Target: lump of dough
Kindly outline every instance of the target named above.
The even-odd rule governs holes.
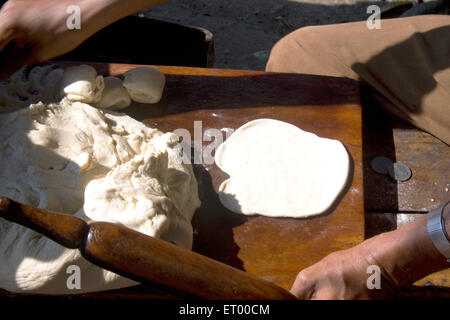
[[[60,86],[60,93],[62,97],[66,97],[71,101],[76,101],[90,104],[100,101],[104,87],[104,80],[103,76],[97,74],[96,70],[92,67],[87,65],[80,65],[66,68],[63,75]]]
[[[215,156],[215,162],[220,169],[229,174],[230,178],[222,183],[219,188],[219,198],[222,204],[233,212],[250,215],[259,214],[274,217],[305,217],[324,213],[335,201],[347,182],[349,170],[349,158],[348,153],[342,143],[336,140],[321,138],[286,122],[269,119],[259,119],[247,123],[234,132],[217,150]]]
[[[133,101],[141,103],[146,103],[150,104],[160,102],[165,84],[165,78],[164,74],[155,68],[147,67],[138,67],[128,71],[123,74],[124,78],[123,84],[129,93]]]
[[[58,87],[64,70],[54,65],[44,65],[46,66],[24,67],[16,72],[7,80],[0,83],[0,112],[9,112],[17,110],[39,102],[50,103],[59,101],[58,92]]]
[[[104,78],[104,88],[100,102],[94,106],[103,109],[118,110],[126,108],[130,105],[131,101],[130,95],[123,85],[121,80],[116,77],[109,76]]]
[[[189,160],[175,134],[162,132],[122,114],[98,109],[83,103],[64,100],[57,104],[46,105],[41,102],[15,112],[0,114],[0,194],[22,203],[49,210],[73,215],[88,221],[106,220],[119,223],[137,231],[172,242],[181,247],[191,250],[193,234],[191,220],[195,211],[200,205],[197,183]],[[0,218],[0,288],[14,292],[29,292],[51,294],[70,294],[115,289],[135,285],[134,281],[101,268],[85,260],[78,250],[64,248],[46,237],[27,228]],[[71,290],[67,285],[69,275],[67,267],[75,265],[80,268],[81,289]]]

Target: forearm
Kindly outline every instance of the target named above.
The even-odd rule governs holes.
[[[427,214],[404,227],[398,230],[382,234],[368,240],[362,244],[370,262],[374,264],[379,264],[396,286],[401,287],[411,285],[416,281],[430,274],[450,267],[444,256],[436,249],[428,233],[427,226]],[[444,223],[447,234],[450,234],[450,205],[447,205],[443,213]]]

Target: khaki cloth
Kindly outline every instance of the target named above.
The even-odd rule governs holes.
[[[410,122],[414,125],[434,135],[446,143],[450,145],[450,16],[442,15],[425,15],[413,17],[381,20],[381,29],[369,29],[365,21],[333,25],[313,26],[301,28],[282,38],[273,48],[265,71],[299,73],[352,78],[369,84],[392,103],[384,104],[392,113]]]

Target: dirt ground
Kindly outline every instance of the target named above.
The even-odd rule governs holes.
[[[213,33],[215,46],[215,67],[222,68],[263,70],[271,48],[280,38],[294,30],[303,26],[341,23],[368,19],[367,6],[377,4],[383,10],[393,5],[391,1],[347,0],[194,0],[173,0],[145,11],[145,15],[152,18],[187,25],[202,27],[207,29]]]

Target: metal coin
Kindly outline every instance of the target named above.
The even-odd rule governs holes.
[[[407,166],[401,163],[393,163],[393,165],[389,170],[388,172],[390,177],[397,181],[406,181],[411,178],[412,174],[412,173],[411,169]]]
[[[380,156],[372,159],[371,164],[371,168],[376,172],[381,174],[385,174],[388,173],[390,167],[391,169],[393,165],[393,163],[389,158]]]

